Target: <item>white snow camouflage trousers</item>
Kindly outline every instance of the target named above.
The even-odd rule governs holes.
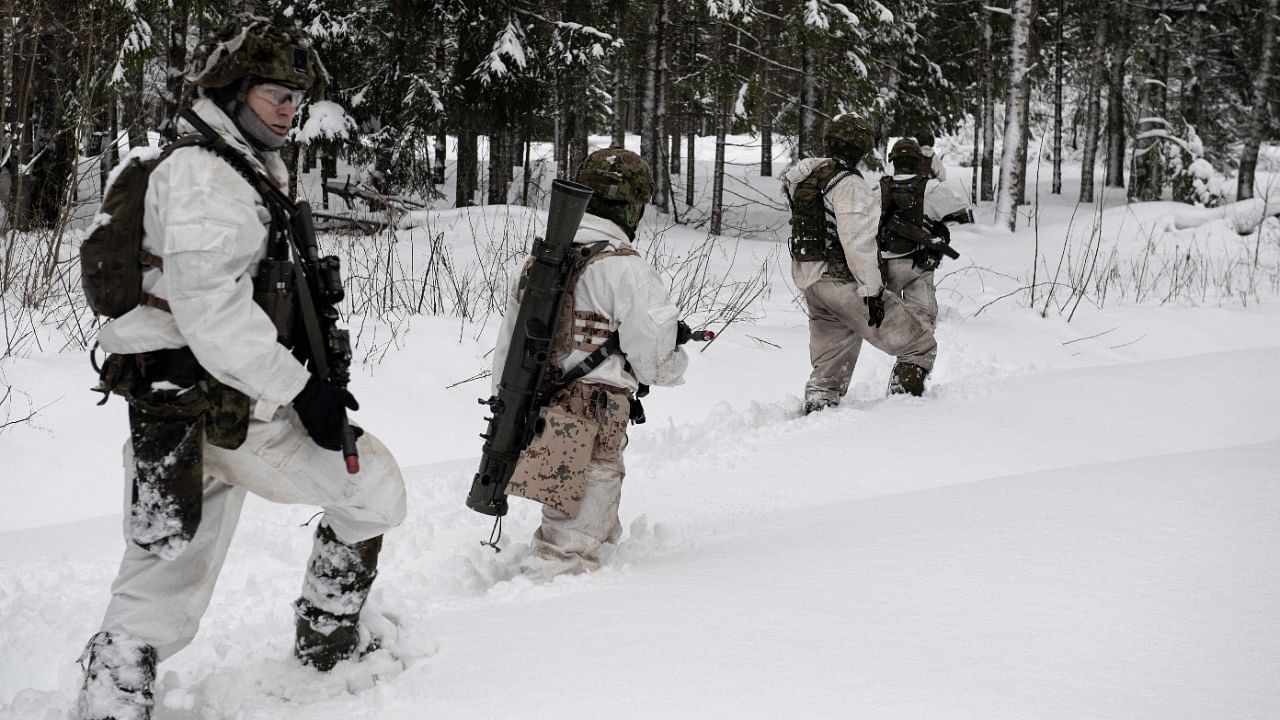
[[[353,544],[378,536],[401,523],[406,513],[404,481],[393,455],[377,438],[366,432],[358,441],[361,471],[353,476],[347,473],[341,454],[318,447],[309,437],[292,407],[285,407],[270,422],[250,421],[246,442],[234,451],[205,444],[202,520],[188,548],[174,560],[166,561],[141,549],[129,540],[128,519],[133,466],[131,445],[125,442],[125,552],[100,629],[122,634],[154,646],[161,661],[185,647],[196,634],[200,620],[208,606],[248,491],[275,503],[319,505],[324,511],[324,521],[342,542]]]
[[[809,321],[810,337],[811,374],[805,388],[805,400],[838,404],[847,390],[864,340],[887,354],[896,356],[899,361],[915,364],[927,370],[933,367],[937,346],[932,329],[894,292],[883,292],[885,316],[880,328],[868,325],[868,309],[863,298],[858,296],[856,283],[823,278],[804,289]]]
[[[935,331],[938,309],[934,279],[934,270],[927,271],[915,266],[910,258],[895,258],[884,261],[884,277],[887,290],[900,296],[908,308],[931,334]]]

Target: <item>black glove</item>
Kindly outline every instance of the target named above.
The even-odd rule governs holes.
[[[879,328],[884,320],[885,314],[885,308],[882,293],[875,296],[869,296],[864,298],[868,309],[868,325],[874,327]]]
[[[948,226],[944,222],[938,221],[929,221],[931,224],[930,230],[932,235],[937,238],[940,238],[944,243],[949,244],[951,240]]]
[[[678,323],[677,328],[676,345],[679,346],[685,344],[691,340],[693,333],[692,329],[681,319]]]
[[[342,421],[344,409],[359,410],[359,405],[353,395],[348,391],[312,376],[308,380],[304,388],[294,399],[292,404],[309,435],[317,445],[327,450],[340,451],[342,447]]]

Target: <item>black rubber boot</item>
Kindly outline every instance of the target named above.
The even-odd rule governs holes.
[[[80,658],[80,663],[84,671],[84,678],[78,701],[76,719],[81,720],[149,720],[154,703],[153,692],[157,659],[156,650],[150,645],[130,638],[121,634],[103,631],[96,634],[91,638]]]
[[[918,397],[923,395],[925,388],[925,380],[928,375],[929,371],[915,364],[904,362],[899,362],[894,366],[889,385],[889,394],[909,394]]]
[[[301,597],[294,605],[297,617],[295,655],[304,664],[325,672],[357,653],[359,641],[358,618],[377,572],[377,561],[382,543],[381,535],[353,545],[341,542],[327,525],[321,524],[317,530]]]

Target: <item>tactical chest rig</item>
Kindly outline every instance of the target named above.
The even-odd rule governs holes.
[[[837,231],[834,212],[825,204],[825,196],[828,190],[852,174],[861,177],[859,170],[843,167],[834,160],[826,159],[788,195],[791,212],[791,236],[788,243],[791,257],[798,262],[824,262],[828,265],[823,276],[841,280],[853,280]]]

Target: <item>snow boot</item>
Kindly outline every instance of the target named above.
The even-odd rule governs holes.
[[[839,400],[826,397],[813,397],[805,400],[802,413],[806,416],[830,407],[835,407],[839,405]]]
[[[901,394],[908,394],[918,397],[923,395],[925,388],[924,382],[930,371],[914,364],[905,362],[897,362],[893,369],[888,391],[890,395]]]
[[[103,631],[92,636],[79,661],[85,673],[78,701],[76,719],[81,720],[149,720],[154,703],[153,692],[157,659],[156,650],[152,646],[119,633]]]
[[[297,617],[295,655],[302,664],[326,671],[357,653],[360,637],[358,619],[376,574],[378,557],[382,543],[382,535],[352,545],[341,542],[329,527],[322,523],[317,530],[301,596],[294,606]]]

